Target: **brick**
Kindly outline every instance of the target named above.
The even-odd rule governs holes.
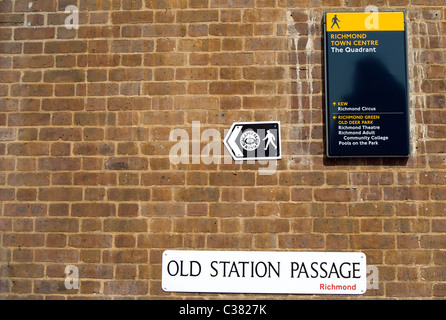
[[[254,204],[242,203],[223,203],[219,203],[211,204],[209,209],[209,213],[211,217],[247,217],[255,215],[255,208]]]
[[[252,36],[253,34],[253,25],[251,24],[227,24],[222,23],[218,24],[210,24],[209,29],[209,34],[213,36],[240,37],[245,37]]]
[[[187,30],[185,25],[162,24],[151,24],[143,27],[143,36],[146,37],[182,37],[186,36],[186,30]]]
[[[120,34],[120,30],[119,26],[95,26],[89,25],[91,26],[80,26],[78,32],[78,37],[81,38],[89,38],[93,39],[106,38],[110,38],[119,37]]]
[[[139,234],[137,241],[137,248],[173,248],[181,246],[183,236],[176,234]]]
[[[87,50],[87,42],[83,41],[49,41],[45,43],[45,48],[44,50],[46,54],[72,53],[79,53],[86,52]]]
[[[82,133],[81,129],[77,128],[41,128],[39,139],[42,141],[56,141],[60,140],[65,141],[78,141],[82,140]]]
[[[56,0],[34,0],[34,1],[30,3],[29,1],[23,0],[19,0],[15,2],[14,9],[15,12],[52,12],[56,11],[57,6],[56,4]]]
[[[21,97],[40,97],[51,96],[53,93],[53,86],[49,84],[13,84],[11,88],[11,94],[12,96]]]
[[[111,111],[115,111],[138,110],[145,110],[150,109],[151,104],[151,100],[146,98],[138,97],[128,98],[124,98],[118,97],[120,98],[110,98],[108,99],[107,108]]]
[[[395,240],[394,236],[388,235],[352,235],[351,238],[351,242],[352,248],[373,249],[395,249]]]
[[[424,235],[422,236],[421,237],[421,248],[425,248],[438,249],[442,247],[446,242],[446,236],[444,235]]]
[[[211,6],[213,8],[253,8],[256,1],[252,0],[234,0],[236,1],[230,0],[214,0],[216,1],[212,1]]]
[[[114,153],[114,146],[113,144],[98,142],[87,142],[85,143],[79,143],[75,144],[73,151],[74,156],[75,155],[84,155],[88,156],[99,155],[113,155]]]
[[[76,172],[74,175],[74,185],[80,185],[87,186],[85,185],[101,186],[105,186],[116,185],[117,181],[116,174],[112,173],[104,173],[82,172]]]
[[[154,96],[155,95],[178,95],[185,94],[186,92],[186,88],[184,84],[182,83],[173,82],[171,83],[148,83],[144,84],[143,89],[143,94]]]
[[[175,219],[174,230],[177,232],[183,232],[206,233],[214,233],[218,231],[218,224],[217,219],[208,219],[196,218],[194,219],[186,218]]]
[[[108,190],[107,195],[108,199],[111,201],[149,201],[150,199],[150,190],[146,189],[138,188],[113,188]]]
[[[243,69],[243,74],[245,79],[252,80],[279,80],[285,78],[286,73],[284,69],[280,67],[249,67]]]
[[[334,189],[328,189],[322,188],[314,191],[314,196],[317,202],[318,201],[323,201],[344,202],[348,202],[356,199],[357,195],[357,191],[353,189],[342,188]]]
[[[38,234],[27,233],[27,234],[20,233],[14,234],[9,233],[3,235],[3,245],[9,247],[40,247],[44,245],[44,235]]]
[[[190,188],[179,188],[174,191],[174,196],[176,201],[185,202],[183,201],[192,202],[213,202],[218,201],[219,197],[219,188],[196,188],[192,187]]]
[[[104,283],[104,294],[109,295],[146,295],[148,292],[148,283],[145,281],[110,281]]]
[[[279,184],[282,185],[295,186],[295,185],[318,186],[324,184],[324,177],[323,173],[319,172],[310,172],[306,173],[296,172],[286,172],[280,173],[279,180]]]
[[[14,159],[6,158],[0,158],[0,171],[13,171],[15,167],[15,161]]]
[[[60,249],[41,249],[36,251],[36,259],[35,257],[36,262],[41,262],[62,263],[74,263],[78,261],[78,251],[74,250]]]
[[[148,54],[144,55],[144,66],[180,66],[185,64],[187,56],[183,53],[151,53],[153,54]]]
[[[106,203],[73,203],[72,208],[71,215],[77,217],[103,217],[116,216],[116,208],[114,204]]]
[[[252,65],[254,62],[254,55],[251,53],[216,53],[211,56],[211,64],[219,66],[219,65],[228,66],[234,66],[241,65],[239,66]]]
[[[62,82],[66,83],[67,82],[83,82],[85,79],[84,71],[82,70],[74,70],[68,69],[70,70],[57,70],[45,71],[44,76],[44,82],[53,83]]]
[[[254,93],[254,85],[252,82],[242,81],[235,81],[233,82],[212,82],[210,83],[209,92],[212,94],[235,95],[236,94],[250,94]]]
[[[180,68],[176,70],[176,79],[181,80],[216,80],[218,77],[217,69],[215,68]]]
[[[259,188],[245,189],[244,194],[244,199],[247,201],[288,201],[290,197],[289,189],[283,188],[275,188],[261,187],[257,187]]]
[[[39,264],[11,264],[9,265],[2,265],[0,269],[0,273],[3,277],[20,278],[38,278],[43,276],[44,272],[44,266]]]
[[[284,19],[284,11],[279,9],[248,9],[243,12],[243,21],[246,22],[269,22],[280,21]]]
[[[21,126],[19,127],[28,126],[46,126],[50,124],[50,114],[48,113],[44,113],[40,112],[42,113],[17,113],[19,114],[13,113],[9,114],[8,121],[8,125],[11,126]]]
[[[243,222],[244,231],[248,233],[284,233],[290,231],[290,225],[288,220],[264,219],[248,219]]]
[[[141,53],[150,52],[154,50],[154,44],[153,40],[117,40],[112,42],[111,47],[111,52],[122,53],[138,52]]]
[[[214,235],[207,236],[207,241],[209,248],[221,249],[224,248],[249,248],[251,245],[252,237],[248,235],[233,235],[218,234]]]
[[[14,129],[10,129],[0,128],[0,141],[12,141],[16,140],[16,130]]]
[[[88,234],[76,234],[69,236],[68,245],[75,248],[112,248],[112,235]]]
[[[392,203],[353,203],[349,205],[349,212],[351,216],[394,216],[394,209]]]
[[[29,142],[24,143],[10,143],[8,146],[8,155],[25,156],[33,156],[48,155],[49,153],[49,145],[46,143],[31,142]]]
[[[66,98],[68,99],[62,98],[58,98],[56,99],[44,99],[42,102],[42,109],[48,111],[66,111],[64,110],[73,111],[82,110],[84,107],[84,99],[76,99]]]
[[[5,280],[0,280],[0,293],[9,293],[10,291],[10,289],[11,285],[10,280],[3,279]]]
[[[310,234],[305,235],[279,235],[279,243],[280,247],[292,249],[293,248],[313,248],[315,249],[324,247],[324,240],[323,236]]]
[[[178,173],[164,172],[166,173],[161,172],[157,172],[155,173],[143,173],[141,176],[141,185],[146,186],[152,186],[157,185],[155,186],[170,185],[184,185],[185,183],[185,177],[184,173]]]
[[[149,140],[149,129],[147,128],[120,127],[119,127],[113,128],[107,128],[106,133],[106,140],[123,141],[145,141]]]
[[[255,177],[254,173],[244,172],[237,173],[235,172],[222,172],[218,173],[211,173],[209,180],[210,185],[217,186],[249,186],[255,184]]]
[[[49,174],[45,173],[34,173],[28,172],[30,173],[11,173],[8,175],[8,179],[7,181],[8,185],[15,186],[44,186],[49,185],[50,181],[49,178]]]
[[[418,187],[392,187],[384,188],[384,199],[387,200],[429,200],[429,192],[428,188]]]
[[[74,188],[54,187],[51,188],[39,188],[39,194],[38,199],[41,201],[78,201],[82,200],[82,188]]]
[[[277,38],[267,38],[261,37],[263,38],[255,38],[247,39],[246,42],[245,46],[249,47],[250,49],[255,51],[259,50],[264,51],[269,51],[286,50],[287,48],[287,43],[288,42],[283,39]]]
[[[64,171],[76,171],[80,169],[81,165],[81,160],[77,158],[62,158],[58,157],[56,158],[40,158],[38,161],[38,166],[39,170]]]
[[[147,232],[147,221],[144,219],[130,219],[116,218],[114,219],[106,219],[104,222],[104,231],[109,232]]]
[[[51,27],[46,27],[42,28],[16,28],[14,31],[14,39],[17,40],[34,40],[51,39],[55,38],[55,28]]]
[[[47,205],[45,204],[27,203],[20,203],[16,204],[8,203],[10,204],[5,204],[4,213],[5,216],[29,217],[43,216],[46,215],[47,209]]]
[[[0,83],[10,83],[19,82],[20,76],[20,72],[16,71],[0,71]]]
[[[185,204],[181,203],[151,203],[144,205],[141,210],[143,216],[165,216],[170,217],[181,216],[185,216],[186,208]]]
[[[430,296],[430,290],[428,284],[418,283],[406,283],[403,282],[399,283],[386,283],[386,291],[389,297],[425,297]]]
[[[124,11],[122,12],[112,12],[111,17],[113,25],[114,24],[125,24],[146,23],[152,23],[153,21],[153,12],[149,11]]]
[[[218,11],[216,10],[182,10],[178,12],[177,17],[177,22],[182,23],[186,22],[190,23],[199,22],[207,22],[218,21]]]

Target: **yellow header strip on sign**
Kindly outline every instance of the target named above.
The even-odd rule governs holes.
[[[327,32],[357,31],[404,31],[404,12],[330,12],[326,12],[326,28]]]

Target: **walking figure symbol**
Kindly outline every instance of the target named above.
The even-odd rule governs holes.
[[[269,131],[271,130],[267,130],[267,133],[263,141],[267,140],[266,145],[264,149],[265,150],[267,150],[269,146],[270,142],[274,147],[276,149],[277,149],[277,145],[273,142],[276,140],[274,135]]]
[[[333,23],[331,27],[332,30],[335,24],[338,28],[339,30],[340,28],[340,27],[338,23],[338,22],[342,22],[337,18],[337,14],[336,16],[335,14],[332,20]]]

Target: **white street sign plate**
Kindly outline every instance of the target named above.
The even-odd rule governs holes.
[[[162,287],[164,291],[171,292],[255,293],[276,294],[364,294],[366,290],[366,258],[364,254],[359,252],[267,252],[245,251],[206,251],[168,250],[163,253],[162,262]]]
[[[234,160],[274,160],[281,159],[280,121],[265,121],[263,122],[239,122],[233,123],[224,140],[224,145],[230,153]]]

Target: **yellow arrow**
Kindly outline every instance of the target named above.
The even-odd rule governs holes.
[[[333,115],[333,119],[336,119],[338,117],[334,116]]]
[[[336,102],[333,102],[333,106],[337,105],[336,104]]]

